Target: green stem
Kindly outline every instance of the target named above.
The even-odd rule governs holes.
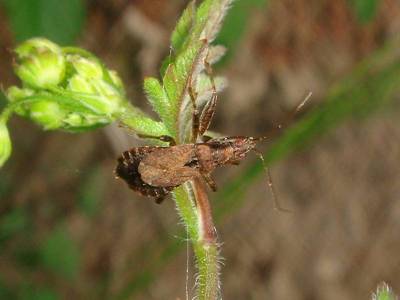
[[[186,227],[189,237],[192,242],[198,271],[196,283],[196,299],[203,300],[215,300],[220,298],[220,286],[218,256],[218,247],[215,228],[213,224],[209,202],[203,183],[199,180],[195,179],[190,185],[188,184],[184,187],[177,188],[174,192],[175,199],[178,210]],[[196,201],[196,207],[194,204],[194,198]]]

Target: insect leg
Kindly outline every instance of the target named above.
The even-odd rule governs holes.
[[[193,109],[192,116],[192,135],[191,139],[192,143],[196,143],[198,135],[199,135],[199,111],[197,107],[196,101],[197,97],[197,93],[193,87],[192,76],[190,76],[189,81],[188,87],[188,91],[191,101]]]
[[[217,190],[217,186],[215,182],[210,175],[210,174],[205,173],[201,173],[202,176],[205,181],[212,191],[216,192]]]
[[[173,137],[166,135],[158,136],[154,136],[142,134],[138,134],[136,135],[140,138],[157,139],[163,142],[168,142],[170,146],[175,146],[176,144],[176,143]]]
[[[291,211],[282,207],[281,206],[278,198],[272,181],[272,177],[269,169],[261,152],[260,153],[257,149],[253,149],[254,153],[259,157],[262,162],[264,170],[267,176],[267,182],[273,198],[274,202],[274,209],[284,212],[291,212]]]
[[[208,61],[208,53],[204,61],[205,70],[210,80],[212,90],[212,94],[211,98],[206,104],[201,114],[199,124],[199,135],[202,136],[208,129],[210,125],[212,119],[215,113],[217,101],[217,92],[215,82],[211,65]]]

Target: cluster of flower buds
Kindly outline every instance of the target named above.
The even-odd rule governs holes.
[[[10,87],[7,91],[6,95],[10,102],[9,106],[11,110],[21,116],[29,118],[47,130],[60,129],[71,131],[80,131],[109,124],[117,119],[123,112],[126,102],[124,87],[121,80],[115,72],[106,68],[96,56],[82,49],[71,47],[61,47],[51,41],[41,38],[35,38],[27,41],[16,48],[15,72],[22,82],[22,87]]]
[[[8,129],[6,125],[10,116],[14,113],[32,120],[45,129],[50,130],[60,129],[73,132],[86,130],[106,125],[122,117],[129,106],[125,95],[125,91],[121,80],[115,72],[106,68],[102,62],[94,55],[82,49],[73,47],[61,47],[51,41],[41,38],[33,38],[19,45],[15,50],[15,72],[22,82],[21,87],[13,86],[8,89],[5,94],[8,102],[5,108],[0,113],[0,168],[10,156],[12,148]]]

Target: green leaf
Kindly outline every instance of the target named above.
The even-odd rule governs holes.
[[[397,298],[390,287],[384,282],[379,285],[375,294],[373,294],[372,299],[373,300],[396,300]]]
[[[173,34],[172,41],[173,47],[180,49],[172,56],[168,56],[164,61],[161,72],[163,75],[163,80],[162,85],[170,103],[171,112],[174,117],[174,122],[171,122],[175,128],[176,135],[174,136],[178,142],[184,142],[190,140],[185,129],[187,124],[182,123],[187,121],[186,115],[191,115],[192,105],[187,105],[188,93],[188,89],[191,83],[195,93],[198,77],[205,69],[204,62],[208,53],[212,54],[209,63],[217,61],[224,53],[223,47],[210,47],[210,44],[216,36],[232,0],[204,0],[195,12],[195,18],[193,21],[193,2],[190,3]]]
[[[11,27],[15,35],[17,41],[22,41],[31,37],[40,36],[46,37],[61,44],[67,44],[71,43],[76,39],[82,28],[85,17],[85,7],[82,0],[3,0],[2,2],[10,19]]]
[[[197,11],[196,24],[194,30],[195,36],[199,33],[199,38],[202,40],[206,39],[208,43],[212,43],[215,39],[221,29],[222,23],[233,1],[234,0],[205,0],[200,6]]]
[[[144,79],[144,90],[146,94],[148,99],[152,106],[173,136],[175,135],[175,126],[174,117],[176,116],[176,112],[172,110],[168,97],[165,91],[158,80],[157,78],[149,77]]]
[[[74,279],[78,273],[79,269],[79,252],[78,247],[75,242],[70,236],[67,230],[63,227],[59,227],[53,230],[44,242],[41,248],[41,257],[44,265],[58,275],[62,276],[68,279]]]
[[[175,53],[179,53],[184,45],[188,39],[190,31],[194,21],[195,6],[195,2],[192,0],[184,11],[177,24],[172,34],[171,39],[171,43],[172,49]]]
[[[152,120],[151,118],[139,116],[132,119],[126,119],[122,120],[123,123],[130,128],[134,130],[134,132],[138,134],[151,136],[154,137],[158,137],[166,135],[169,135],[169,132],[163,123]]]
[[[197,75],[194,71],[196,67],[200,70],[199,71],[204,69],[203,65],[197,66],[196,65],[195,59],[198,58],[198,52],[201,51],[203,42],[198,42],[184,50],[177,58],[174,65],[175,69],[175,74],[177,82],[176,83],[176,88],[179,90],[183,90],[188,79],[191,75],[193,77]],[[176,101],[173,103],[177,103]]]
[[[177,109],[177,104],[179,97],[179,93],[177,85],[177,81],[178,81],[174,65],[170,64],[166,70],[165,75],[163,79],[163,88],[164,88],[169,100],[171,108],[171,113],[175,112],[179,109]]]
[[[194,46],[186,49],[178,56],[174,64],[170,64],[167,70],[163,79],[164,87],[170,103],[171,110],[174,114],[176,119],[177,115],[180,110],[181,105],[185,95],[187,92],[187,88],[188,82],[191,78],[194,79],[196,75],[194,71],[196,67],[195,63],[196,57],[200,51],[200,47]]]
[[[199,105],[200,106],[204,105],[207,101],[211,99],[212,94],[213,90],[210,78],[204,74],[201,74],[198,79],[196,89],[198,94],[197,97],[197,101]],[[227,80],[225,77],[217,76],[215,78],[214,76],[214,81],[217,93],[220,92],[225,89],[225,88],[228,84]]]
[[[164,135],[168,135],[169,133],[166,127],[162,122],[158,122],[148,117],[142,112],[138,109],[130,105],[127,105],[126,110],[120,117],[119,115],[119,120],[126,126],[134,131],[135,133],[149,136],[158,137]]]

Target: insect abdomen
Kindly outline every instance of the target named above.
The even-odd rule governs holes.
[[[123,154],[118,159],[118,163],[116,168],[115,173],[118,177],[123,179],[127,183],[131,189],[140,193],[145,196],[151,197],[155,197],[157,202],[161,202],[163,198],[169,194],[175,187],[160,187],[152,186],[148,184],[143,181],[138,170],[139,164],[143,158],[146,154],[150,153],[152,148],[148,147],[140,147],[138,148],[132,148],[131,150],[123,152]]]

